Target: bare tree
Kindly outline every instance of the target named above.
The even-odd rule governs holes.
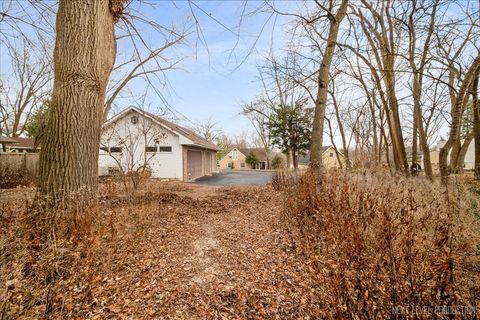
[[[419,137],[424,158],[424,165],[427,178],[433,179],[433,172],[430,157],[430,150],[424,123],[422,116],[421,98],[423,87],[424,72],[427,65],[427,60],[430,53],[430,48],[432,40],[432,36],[435,30],[436,14],[439,0],[435,0],[431,5],[431,12],[424,11],[428,19],[428,24],[426,27],[426,33],[423,37],[423,39],[419,39],[417,28],[420,29],[419,23],[416,19],[415,15],[419,12],[418,7],[426,7],[426,3],[422,0],[420,4],[416,0],[410,1],[410,12],[408,16],[408,21],[406,24],[408,31],[409,38],[408,59],[412,72],[413,84],[412,88],[414,113],[413,122],[412,164],[417,162],[417,132]],[[421,50],[417,55],[417,49],[420,44]],[[417,20],[424,19],[421,15]]]
[[[46,130],[40,155],[40,192],[54,200],[59,199],[63,196],[82,190],[89,193],[95,192],[97,188],[99,146],[103,120],[105,95],[109,77],[115,61],[116,49],[114,26],[125,8],[126,0],[100,0],[76,1],[60,0],[57,14],[56,27],[57,32],[54,53],[54,82],[52,100],[47,117]]]
[[[222,131],[219,127],[219,123],[214,120],[212,116],[202,121],[199,121],[195,122],[191,129],[201,137],[207,140],[207,141],[214,142],[222,135]]]
[[[448,154],[454,143],[460,140],[460,131],[461,119],[463,112],[469,89],[472,85],[480,67],[480,53],[472,63],[465,75],[465,77],[460,88],[452,106],[452,119],[449,136],[444,146],[440,150],[439,161],[439,165],[442,178],[448,176],[450,172],[447,161],[448,161]]]
[[[272,148],[270,132],[268,127],[268,123],[270,119],[271,109],[268,102],[264,98],[260,98],[250,103],[244,103],[242,106],[242,114],[246,116],[250,121],[255,129],[257,136],[257,143],[259,147],[263,148],[267,156],[267,167],[270,168],[270,155],[272,151]]]
[[[188,34],[185,30],[178,32],[173,29],[167,29],[167,33],[163,44],[157,48],[151,49],[147,46],[142,50],[134,45],[134,52],[132,52],[132,56],[117,62],[112,71],[112,75],[107,89],[104,109],[104,119],[105,121],[115,102],[128,87],[129,84],[136,80],[140,80],[153,90],[158,90],[157,87],[161,86],[166,87],[165,71],[175,69],[182,60],[181,58],[174,59],[165,57],[165,53],[172,47],[184,42]],[[118,36],[117,39],[129,38],[128,29],[127,30],[127,36]]]
[[[16,47],[6,44],[10,64],[12,68],[12,74],[2,74],[0,81],[0,133],[9,136],[16,137],[24,133],[24,125],[29,121],[30,117],[35,110],[42,105],[45,99],[50,95],[52,74],[51,63],[51,53],[45,40],[41,40],[35,49],[27,40],[22,40],[22,47]]]
[[[323,55],[318,72],[317,87],[317,94],[315,102],[315,109],[312,134],[310,150],[310,155],[311,165],[320,167],[322,164],[322,150],[325,113],[328,95],[328,90],[330,78],[330,68],[335,50],[337,41],[337,38],[341,23],[346,14],[348,5],[348,0],[342,0],[340,5],[336,13],[332,13],[334,6],[334,2],[331,1],[328,9],[319,4],[319,8],[327,13],[327,17],[329,22],[329,26],[328,37],[326,41],[324,54]]]

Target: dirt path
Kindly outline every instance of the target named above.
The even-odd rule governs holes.
[[[106,317],[132,319],[147,318],[170,319],[227,319],[302,318],[318,305],[317,297],[308,280],[307,268],[295,254],[280,219],[281,199],[270,187],[211,188],[202,186],[199,192],[177,192],[162,196],[158,204],[142,206],[125,210],[131,216],[132,224],[120,226],[117,237],[122,240],[113,243],[102,254],[99,272],[92,285],[94,301],[83,316],[101,320]]]

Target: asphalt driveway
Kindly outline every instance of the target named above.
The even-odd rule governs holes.
[[[226,170],[212,176],[206,176],[196,179],[193,183],[197,184],[217,186],[242,185],[264,185],[270,183],[272,178],[273,172],[269,171],[254,171]]]

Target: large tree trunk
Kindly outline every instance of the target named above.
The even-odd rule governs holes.
[[[330,22],[330,28],[325,51],[321,63],[318,75],[318,89],[315,104],[315,109],[312,134],[310,150],[310,165],[313,167],[320,167],[322,164],[322,152],[323,140],[324,122],[327,99],[328,95],[329,75],[332,59],[335,51],[338,32],[341,23],[346,14],[348,2],[348,0],[342,0],[341,4],[335,16],[329,16]]]
[[[47,119],[46,131],[42,146],[40,158],[40,193],[54,199],[76,192],[94,192],[97,186],[98,166],[98,156],[106,87],[115,60],[116,46],[114,32],[115,19],[111,12],[109,0],[84,0],[80,1],[60,0],[56,23],[56,40],[54,54],[54,84],[52,100]]]
[[[446,177],[450,174],[447,162],[448,154],[455,141],[459,141],[460,133],[461,119],[463,111],[463,107],[466,100],[467,91],[476,75],[480,66],[480,54],[475,59],[470,67],[467,72],[461,86],[455,99],[455,103],[452,107],[452,119],[451,123],[449,136],[444,146],[440,149],[439,156],[439,165],[440,171],[442,178]]]

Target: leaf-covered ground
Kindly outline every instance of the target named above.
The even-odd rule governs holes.
[[[124,206],[115,213],[115,236],[108,246],[100,250],[96,259],[95,276],[90,285],[92,301],[88,306],[72,302],[66,306],[77,316],[96,319],[113,318],[135,319],[146,318],[173,319],[228,319],[303,318],[313,313],[318,305],[316,290],[309,281],[308,268],[295,253],[281,220],[282,196],[270,187],[238,187],[218,188],[188,185],[153,196],[154,200],[148,204],[136,204]],[[80,292],[86,288],[73,288]]]

